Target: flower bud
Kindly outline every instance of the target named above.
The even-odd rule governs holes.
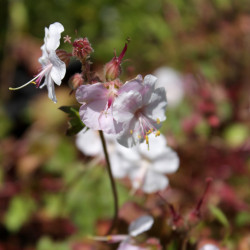
[[[66,68],[67,67],[70,61],[70,59],[72,55],[72,54],[65,51],[61,49],[57,49],[59,50],[56,50],[56,55],[58,56],[61,61],[62,61],[66,64]]]
[[[116,52],[115,55],[110,62],[107,63],[104,68],[104,72],[106,80],[110,81],[114,80],[120,76],[122,70],[121,69],[121,62],[124,56],[127,49],[127,42],[118,58],[116,55]]]
[[[74,74],[72,77],[70,77],[68,84],[71,89],[74,90],[76,89],[83,84],[84,81],[81,74],[79,73]]]
[[[72,55],[76,57],[82,61],[82,60],[86,60],[93,51],[94,51],[88,39],[88,38],[84,37],[86,38],[82,38],[76,39],[73,43],[73,50]]]

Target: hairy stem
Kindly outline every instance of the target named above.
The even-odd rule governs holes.
[[[105,139],[102,131],[99,131],[99,134],[101,139],[104,152],[107,165],[107,168],[110,181],[113,195],[114,201],[114,215],[112,223],[106,235],[112,234],[111,233],[112,231],[115,227],[117,223],[118,217],[118,197],[115,182],[112,174],[110,160],[109,161],[109,156],[107,150]]]

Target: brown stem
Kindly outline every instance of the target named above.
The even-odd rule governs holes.
[[[108,173],[111,185],[114,201],[114,214],[112,223],[107,233],[105,234],[107,235],[111,234],[111,233],[115,227],[117,223],[118,217],[118,197],[115,182],[112,174],[110,160],[109,161],[109,156],[107,150],[105,139],[102,131],[99,131],[99,134],[101,139],[104,152],[106,160]]]

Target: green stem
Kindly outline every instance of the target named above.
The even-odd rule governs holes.
[[[112,234],[111,233],[115,227],[117,223],[118,219],[118,197],[115,182],[112,173],[111,166],[108,153],[107,150],[105,139],[102,131],[99,131],[99,134],[101,139],[104,152],[106,160],[108,173],[111,185],[114,201],[114,215],[112,223],[106,235]]]

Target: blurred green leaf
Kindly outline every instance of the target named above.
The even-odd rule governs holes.
[[[78,108],[70,106],[63,106],[59,108],[59,109],[68,114],[69,120],[69,128],[67,130],[66,134],[69,136],[75,135],[82,130],[85,126],[81,120],[79,115],[79,111]]]
[[[31,197],[25,196],[15,196],[11,201],[7,212],[5,215],[4,222],[8,230],[15,232],[19,230],[23,225],[24,223],[28,221],[35,209],[35,203],[32,199]]]
[[[39,241],[37,245],[37,248],[35,249],[40,250],[69,250],[72,248],[70,248],[68,243],[66,242],[55,242],[50,239],[51,238],[44,236],[46,237],[42,237]]]
[[[211,213],[215,218],[216,219],[225,227],[229,227],[229,222],[226,216],[221,209],[215,206],[211,205],[210,204],[209,209]]]
[[[1,120],[0,125],[0,138],[3,138],[8,133],[12,126],[11,122],[8,118],[6,114],[2,108],[0,108],[0,122]]]
[[[229,146],[233,147],[237,147],[242,145],[249,137],[249,130],[247,126],[243,124],[237,123],[239,124],[234,124],[226,128],[225,132],[224,133],[224,137]]]
[[[245,226],[250,225],[250,213],[246,212],[239,212],[241,213],[237,214],[237,216],[235,220],[236,223],[238,227],[242,227]]]

